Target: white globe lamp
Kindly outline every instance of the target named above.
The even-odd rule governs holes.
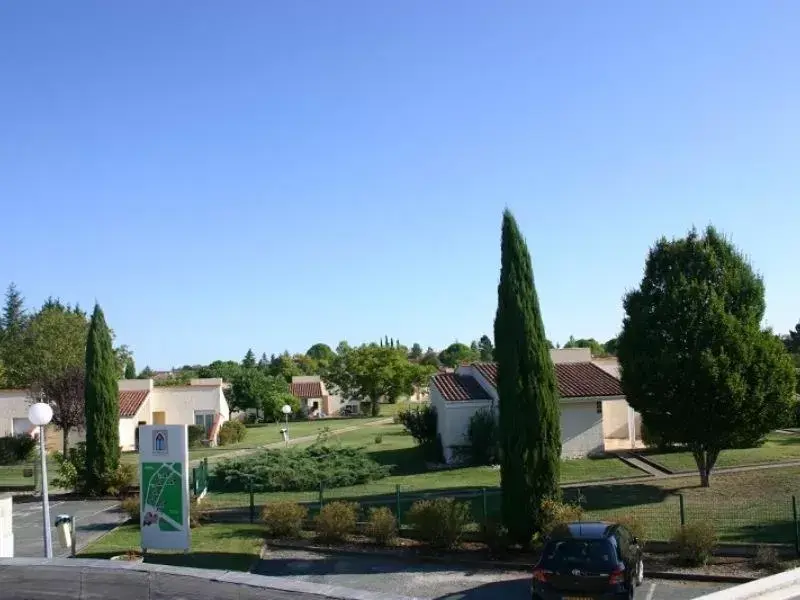
[[[283,404],[282,410],[283,414],[288,416],[292,411],[290,405],[286,404],[284,406]]]
[[[50,519],[48,485],[45,434],[45,426],[51,422],[53,415],[52,407],[46,403],[39,402],[34,404],[29,408],[28,415],[28,420],[35,426],[39,427],[39,439],[41,463],[42,498],[43,524],[44,554],[47,559],[52,559],[52,543]]]

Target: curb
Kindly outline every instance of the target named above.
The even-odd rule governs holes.
[[[301,550],[314,553],[363,558],[368,557],[375,557],[416,564],[425,563],[448,564],[490,570],[523,571],[530,572],[533,566],[526,563],[503,561],[496,561],[461,559],[454,557],[427,555],[411,556],[378,551],[365,552],[309,545],[293,544],[289,542],[270,542],[265,543],[265,548],[272,548],[290,550]],[[655,579],[715,583],[727,583],[738,584],[747,583],[756,579],[751,577],[727,575],[712,575],[669,572],[650,571],[646,572],[647,578]]]

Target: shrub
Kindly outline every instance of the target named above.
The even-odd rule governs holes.
[[[0,465],[10,465],[26,461],[30,458],[36,446],[36,440],[30,436],[26,435],[13,435],[0,437]]]
[[[492,411],[488,409],[480,409],[470,418],[466,435],[469,451],[468,455],[470,463],[477,466],[496,464],[498,456],[498,430],[497,423]]]
[[[103,478],[104,492],[111,495],[117,496],[129,492],[136,482],[138,473],[135,465],[127,463],[122,463],[113,471],[109,473]]]
[[[264,506],[262,510],[262,520],[266,526],[267,534],[276,537],[297,537],[301,532],[308,512],[305,506],[290,502],[274,502]]]
[[[129,496],[121,501],[121,509],[128,514],[131,520],[138,522],[140,521],[140,496]]]
[[[374,439],[375,444],[381,444],[382,442],[382,435],[378,434],[380,435],[376,435]]]
[[[676,545],[680,561],[690,566],[704,566],[711,557],[713,549],[717,541],[716,531],[710,523],[702,521],[698,521],[683,526],[676,530],[672,537],[672,542]]]
[[[84,489],[85,483],[86,447],[85,442],[81,442],[69,449],[66,455],[60,452],[54,452],[53,457],[57,465],[56,472],[56,476],[53,481],[54,486],[58,488],[66,489],[74,491]]]
[[[287,491],[317,491],[321,486],[332,488],[366,483],[380,479],[388,475],[389,467],[378,464],[360,448],[336,447],[316,444],[302,449],[276,450],[264,450],[255,454],[224,460],[216,465],[212,485],[227,491],[247,491],[247,476],[253,476],[253,489],[258,492]]]
[[[625,526],[630,531],[633,536],[637,538],[640,544],[643,544],[646,540],[647,531],[645,522],[635,515],[631,514],[629,515],[625,515],[619,516],[613,519],[613,522]]]
[[[347,535],[355,531],[357,523],[358,507],[358,503],[339,501],[335,501],[324,505],[315,519],[315,526],[318,537],[323,541],[332,542],[336,542],[343,541]]]
[[[645,422],[642,422],[641,428],[642,442],[649,448],[655,448],[663,452],[667,451],[673,448],[674,444],[665,438],[659,433],[654,431],[646,426]]]
[[[205,428],[201,425],[190,425],[187,430],[188,444],[190,448],[196,448],[201,446],[206,437],[206,432]]]
[[[391,510],[387,507],[374,507],[369,509],[368,519],[365,534],[377,543],[383,545],[390,545],[397,536],[397,522],[395,517]]]
[[[190,528],[197,528],[202,524],[210,521],[210,516],[208,512],[202,509],[195,504],[190,509],[189,516],[189,520]]]
[[[554,499],[544,499],[541,504],[541,515],[540,530],[542,535],[546,536],[550,534],[556,526],[563,524],[581,520],[583,516],[583,510],[580,505],[567,503]]]
[[[402,411],[398,415],[400,421],[404,427],[414,439],[417,444],[424,447],[435,443],[437,436],[437,416],[435,407],[428,405],[423,407],[419,407]]]
[[[245,438],[247,433],[247,429],[244,424],[237,420],[229,420],[222,424],[219,431],[219,445],[223,446],[242,442]]]
[[[408,513],[408,520],[419,537],[435,547],[450,549],[456,547],[462,538],[465,527],[472,521],[469,505],[464,502],[458,502],[451,497],[428,500],[421,500],[414,503]]]
[[[782,570],[781,563],[777,550],[773,547],[760,545],[756,549],[756,553],[753,562],[756,567],[762,569],[773,572],[778,572]]]
[[[501,553],[507,550],[510,542],[507,528],[500,523],[490,520],[482,526],[482,539],[491,553]]]

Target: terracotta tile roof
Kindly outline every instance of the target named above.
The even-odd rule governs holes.
[[[590,362],[575,362],[554,364],[559,392],[562,398],[596,397],[619,396],[623,395],[619,380],[598,366]],[[473,363],[472,365],[491,385],[496,386],[497,374],[497,363]]]
[[[432,381],[446,401],[490,400],[489,394],[485,391],[473,376],[453,373],[439,373],[432,376]]]
[[[149,394],[149,390],[135,390],[131,391],[119,391],[120,411],[120,417],[134,417],[142,405]]]
[[[311,382],[292,382],[290,388],[292,394],[298,398],[320,398],[323,396],[321,382],[317,381],[313,381]]]

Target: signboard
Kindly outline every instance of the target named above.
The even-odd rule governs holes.
[[[0,497],[0,558],[14,558],[14,540],[12,519],[13,515],[12,496],[9,494]]]
[[[189,551],[190,546],[189,512],[190,508],[187,425],[144,425],[139,427],[141,522],[141,546],[143,550],[154,549],[176,549]]]

